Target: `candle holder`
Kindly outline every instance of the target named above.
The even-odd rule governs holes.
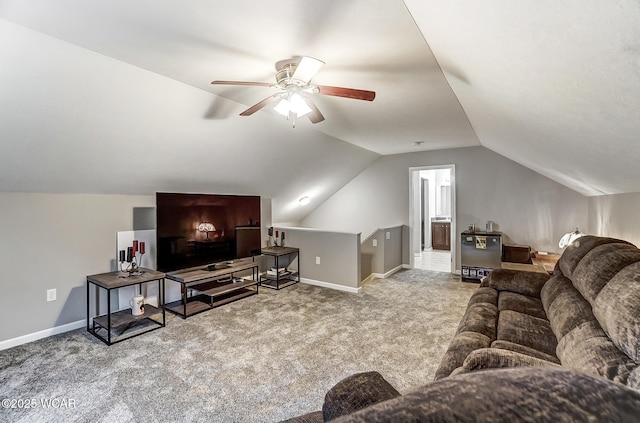
[[[143,257],[145,253],[144,251],[139,251],[138,254],[140,255],[136,256],[137,258],[137,264],[138,268],[142,268],[143,267],[142,265]]]
[[[133,257],[131,262],[127,262],[128,264],[126,268],[122,270],[122,261],[121,264],[121,271],[126,272],[127,272],[129,277],[141,275],[143,272],[139,270],[139,266],[137,262],[135,257]]]
[[[273,234],[273,227],[269,227],[268,230],[268,236],[267,243],[267,247],[272,247],[274,242]]]
[[[125,258],[125,250],[120,250],[119,255],[120,271],[124,273],[128,273],[128,277],[133,276],[138,276],[144,273],[141,269],[142,265],[142,259],[145,253],[145,243],[134,240],[132,246],[127,248]],[[137,251],[139,258],[135,256]],[[124,263],[127,263],[126,268]]]

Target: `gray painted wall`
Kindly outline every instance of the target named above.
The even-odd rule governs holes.
[[[0,297],[0,342],[9,339],[81,320],[86,318],[86,275],[111,271],[112,260],[116,259],[116,231],[133,230],[133,208],[155,206],[155,196],[9,193],[0,193],[0,267],[3,271],[2,290]],[[46,302],[46,290],[56,288],[57,301]]]
[[[352,291],[358,288],[361,280],[360,275],[360,234],[339,232],[331,232],[309,229],[275,226],[274,230],[286,231],[285,245],[300,248],[300,275],[302,279],[336,285],[345,287]],[[320,264],[316,264],[316,257],[320,257]]]
[[[589,198],[589,221],[588,230],[581,228],[584,232],[595,235],[606,236],[623,239],[633,243],[637,246],[640,246],[640,226],[638,223],[638,210],[640,210],[640,193],[628,193],[622,194],[599,196]]]
[[[397,268],[403,264],[402,259],[402,247],[404,240],[402,238],[402,226],[399,226],[391,228],[385,228],[383,232],[384,257],[383,270],[383,275]]]
[[[496,222],[503,233],[507,243],[527,244],[539,250],[558,251],[558,241],[563,234],[577,226],[588,227],[588,198],[483,147],[467,148],[385,156],[381,157],[302,221],[301,226],[331,230],[370,233],[380,227],[389,227],[409,224],[409,167],[434,165],[456,164],[456,215],[458,232],[473,222],[483,228],[487,219]],[[460,269],[458,245],[456,268]]]
[[[379,244],[381,239],[382,230],[378,229],[361,243],[361,277],[363,280],[370,276],[373,273],[383,273],[383,261],[382,263],[383,254],[379,254],[380,248]],[[376,244],[374,247],[374,239]]]
[[[377,230],[361,243],[361,276],[363,280],[373,274],[379,275],[383,275],[403,264],[403,225],[391,228],[382,228]]]

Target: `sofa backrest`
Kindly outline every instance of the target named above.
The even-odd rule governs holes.
[[[625,244],[631,247],[635,247],[630,242],[625,241],[612,238],[591,236],[584,236],[579,238],[567,247],[558,261],[558,266],[563,274],[570,279],[572,276],[575,269],[580,263],[583,258],[587,254],[593,249],[601,245],[608,244]]]
[[[640,250],[628,242],[611,238],[586,236],[580,238],[566,249],[558,263],[561,273],[554,275],[543,288],[541,295],[547,316],[558,339],[557,354],[562,364],[593,373],[640,388],[640,264]]]

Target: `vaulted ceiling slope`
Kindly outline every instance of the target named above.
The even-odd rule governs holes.
[[[313,195],[313,209],[381,155],[482,145],[586,195],[640,191],[639,141],[640,135],[640,7],[636,1],[507,2],[503,1],[367,0],[340,1],[260,0],[160,2],[150,0],[95,2],[77,0],[0,0],[0,191],[103,192],[144,194],[165,190],[247,193],[273,197],[274,216],[281,222],[300,220],[307,211],[293,206],[300,195]],[[314,126],[304,118],[295,125],[266,110],[246,118],[237,114],[274,92],[268,87],[226,87],[209,85],[215,79],[273,82],[276,61],[302,55],[313,56],[326,62],[313,82],[372,90],[378,93],[374,103],[331,97],[313,99],[327,119]]]
[[[0,191],[82,193],[149,194],[159,191],[222,193],[259,195],[272,198],[273,215],[282,222],[295,222],[308,213],[308,209],[296,207],[298,198],[308,194],[318,205],[380,156],[374,153],[329,136],[300,127],[295,130],[270,116],[254,116],[254,120],[233,119],[219,120],[204,117],[211,106],[219,110],[235,109],[237,104],[173,80],[7,22],[0,19]]]
[[[416,150],[415,141],[424,141],[420,149],[439,149],[480,145],[479,140],[402,0],[368,1],[236,0],[232,2],[193,0],[186,2],[129,1],[87,2],[80,0],[0,0],[1,110],[0,190],[21,191],[148,193],[160,190],[178,190],[259,194],[273,198],[273,216],[279,222],[295,222],[353,178],[380,155]],[[274,92],[269,87],[223,87],[209,84],[215,79],[274,82],[275,64],[280,60],[303,55],[315,57],[327,62],[313,82],[377,91],[376,101],[366,102],[334,97],[319,97],[314,100],[327,119],[316,126],[302,118],[293,130],[291,123],[270,112],[260,112],[250,117],[238,117],[240,112]],[[306,209],[293,206],[302,195],[310,195],[313,201]]]
[[[640,3],[636,0],[498,1],[451,0],[447,1],[404,0],[467,115],[482,145],[586,195],[640,192],[640,14]]]

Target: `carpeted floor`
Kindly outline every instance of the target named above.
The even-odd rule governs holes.
[[[167,312],[168,327],[108,347],[82,329],[55,336],[0,352],[0,399],[37,400],[36,408],[0,409],[1,422],[205,422],[274,422],[321,408],[325,392],[341,379],[355,372],[377,370],[402,393],[431,381],[440,359],[453,335],[476,284],[464,283],[450,274],[418,270],[403,270],[388,278],[367,283],[359,295],[299,283],[279,291],[262,288],[259,294],[183,320]],[[58,400],[46,409],[41,400]]]

